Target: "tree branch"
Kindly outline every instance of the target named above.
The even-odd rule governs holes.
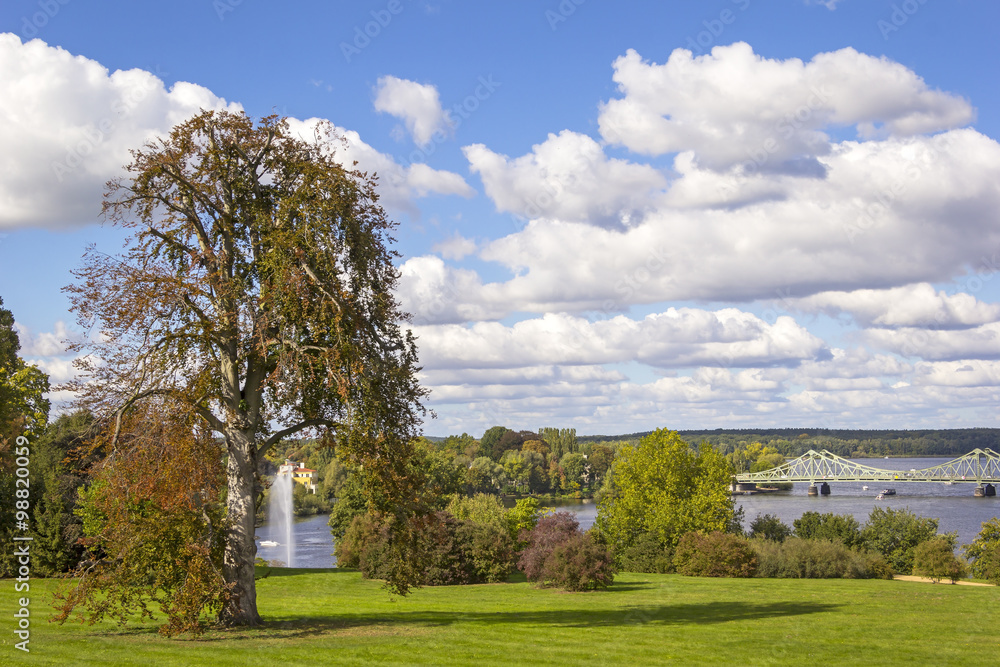
[[[316,426],[332,426],[336,423],[326,419],[313,419],[304,421],[275,433],[262,443],[257,452],[258,457],[262,455],[275,444],[283,438],[293,434],[304,429]]]

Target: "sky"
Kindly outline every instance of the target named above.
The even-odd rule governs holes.
[[[576,428],[579,435],[628,433],[660,428],[953,428],[1000,425],[1000,93],[998,86],[1000,4],[987,0],[727,0],[674,2],[385,0],[357,2],[210,0],[151,3],[63,0],[5,1],[0,9],[0,297],[14,314],[25,360],[39,365],[57,385],[76,373],[65,342],[85,337],[63,291],[89,244],[110,255],[120,251],[126,234],[99,218],[104,182],[120,175],[132,149],[203,109],[242,110],[256,119],[276,112],[306,137],[317,120],[330,120],[347,141],[341,158],[379,176],[381,203],[398,224],[399,298],[419,342],[422,384],[431,390],[425,434],[481,434],[488,426]],[[56,390],[51,396],[62,410],[72,397]]]

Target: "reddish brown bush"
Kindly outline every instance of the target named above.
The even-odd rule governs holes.
[[[522,550],[518,563],[518,567],[526,576],[529,581],[538,582],[543,581],[546,561],[556,546],[579,533],[579,524],[571,513],[563,511],[544,515],[531,531],[522,531],[520,538],[521,542],[526,542],[527,546]]]
[[[571,591],[582,591],[608,587],[613,582],[616,571],[613,559],[607,547],[595,541],[589,533],[577,533],[556,546],[545,561],[543,576],[545,585],[557,586]]]

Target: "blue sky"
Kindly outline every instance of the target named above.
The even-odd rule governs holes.
[[[413,316],[436,420],[425,425],[428,434],[475,433],[499,422],[515,428],[574,426],[582,433],[630,432],[658,427],[996,427],[1000,385],[1000,176],[997,5],[991,2],[746,0],[706,2],[424,2],[413,0],[344,3],[211,0],[151,4],[38,0],[0,6],[0,295],[17,320],[24,355],[60,381],[73,377],[72,358],[58,341],[80,335],[61,289],[88,243],[113,253],[123,235],[99,224],[100,185],[128,160],[128,150],[205,106],[287,115],[304,133],[315,119],[330,119],[350,140],[346,158],[380,174],[384,206],[399,223],[400,299]]]

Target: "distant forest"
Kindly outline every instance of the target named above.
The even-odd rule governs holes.
[[[777,429],[744,429],[680,430],[679,435],[693,446],[706,441],[727,454],[754,442],[773,447],[787,457],[796,457],[811,449],[820,450],[825,449],[843,457],[928,456],[960,456],[978,448],[1000,450],[1000,428],[979,428],[936,430],[852,430],[781,428]],[[579,443],[592,443],[612,441],[637,441],[649,432],[606,436],[578,436]]]

